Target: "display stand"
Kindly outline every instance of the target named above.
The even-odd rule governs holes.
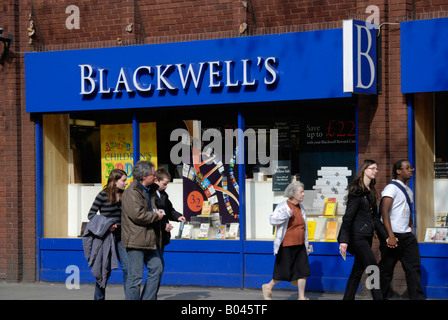
[[[200,215],[192,217],[190,222],[192,226],[191,235],[191,239],[216,239],[217,229],[220,224],[221,226],[221,218],[219,213],[213,213],[209,215]]]
[[[324,241],[336,241],[337,234],[339,233],[339,230],[342,223],[342,216],[327,217],[323,216],[319,216],[317,217],[313,217],[307,218],[309,225],[316,225],[308,228],[309,232],[309,240],[317,242]],[[311,234],[312,228],[314,228],[314,234]],[[334,231],[330,232],[329,228]]]
[[[346,205],[346,191],[348,184],[348,176],[351,176],[352,172],[346,167],[323,167],[316,173],[321,177],[317,179],[313,189],[318,191],[314,200],[311,214],[318,215],[322,214],[326,198],[336,198],[337,205],[336,206],[335,215],[342,215],[345,213]]]
[[[319,177],[313,187],[317,192],[316,197],[313,202],[312,208],[308,214],[308,222],[313,225],[309,232],[314,227],[314,234],[309,238],[315,241],[320,241],[335,242],[342,222],[342,217],[345,213],[347,197],[346,197],[348,182],[348,176],[351,176],[352,172],[348,167],[322,167],[317,173]]]

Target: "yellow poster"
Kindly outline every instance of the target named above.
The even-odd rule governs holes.
[[[100,125],[101,139],[101,159],[102,185],[106,185],[110,172],[114,169],[120,169],[126,171],[129,180],[132,176],[133,162],[133,135],[132,124],[119,124],[115,125]],[[140,160],[149,160],[157,166],[157,146],[156,125],[155,121],[150,123],[140,123]]]

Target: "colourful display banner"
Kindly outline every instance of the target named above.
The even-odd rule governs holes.
[[[183,212],[188,221],[192,221],[192,218],[200,215],[205,216],[204,207],[205,205],[209,206],[207,216],[219,214],[220,222],[224,224],[239,222],[239,197],[238,170],[238,165],[236,165],[237,149],[234,149],[233,155],[229,156],[230,158],[224,159],[222,155],[211,149],[205,151],[201,151],[201,144],[191,143],[191,157],[188,163],[183,163],[182,173],[183,179],[183,199],[184,203]],[[190,135],[186,140],[196,141],[200,141],[200,121],[189,120],[185,120]]]
[[[101,141],[101,161],[102,183],[103,187],[106,183],[110,173],[113,169],[119,169],[124,170],[127,174],[128,178],[132,178],[133,160],[133,135],[132,124],[116,124],[112,125],[100,125]],[[157,146],[156,125],[155,121],[150,123],[140,123],[140,160],[148,160],[152,162],[157,166]]]

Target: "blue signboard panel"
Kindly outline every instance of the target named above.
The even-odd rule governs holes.
[[[25,54],[26,90],[26,112],[43,112],[157,107],[219,104],[290,100],[350,97],[350,93],[343,93],[342,68],[342,29],[334,29],[284,34],[148,45]]]
[[[376,30],[374,26],[362,21],[352,20],[344,20],[343,25],[344,75],[344,92],[364,94],[377,94],[377,43]]]
[[[401,22],[401,89],[402,93],[431,92],[444,91],[448,91],[448,43],[447,39],[448,27],[448,18],[443,18],[439,19],[434,19],[417,21]]]

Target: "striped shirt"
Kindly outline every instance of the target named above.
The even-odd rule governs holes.
[[[105,191],[103,189],[96,197],[94,201],[88,214],[88,220],[92,219],[100,210],[100,214],[108,218],[113,218],[117,220],[117,226],[121,225],[121,201],[120,201],[113,205],[111,204]]]

